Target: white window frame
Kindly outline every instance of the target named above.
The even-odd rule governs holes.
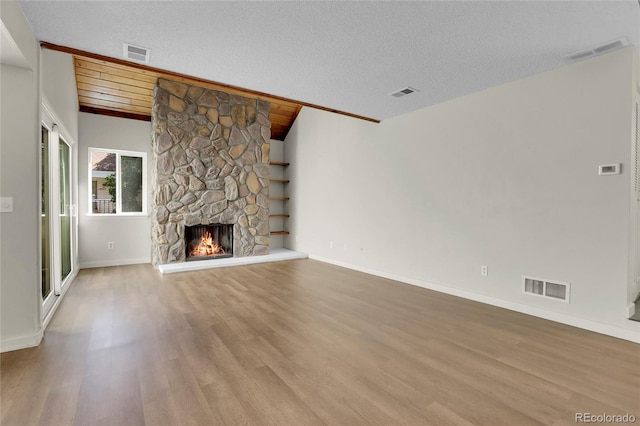
[[[147,153],[143,152],[122,150],[107,148],[88,147],[88,154],[88,216],[105,217],[120,217],[143,216],[148,216],[147,203],[148,205],[147,195],[148,191],[147,170]],[[93,213],[92,187],[92,152],[112,153],[116,153],[116,213]],[[121,156],[136,157],[142,158],[142,212],[122,212],[121,180],[120,160]]]

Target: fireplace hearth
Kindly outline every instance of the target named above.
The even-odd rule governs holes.
[[[233,257],[233,225],[225,224],[211,224],[205,225],[185,226],[185,233],[186,261],[190,261]]]

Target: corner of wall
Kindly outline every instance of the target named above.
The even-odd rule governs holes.
[[[43,329],[40,329],[39,331],[33,334],[19,337],[2,340],[0,342],[0,353],[3,353],[38,346],[43,338]]]
[[[3,23],[29,65],[29,69],[2,64],[2,71],[0,75],[1,95],[0,160],[0,194],[4,197],[13,197],[13,212],[1,214],[0,231],[2,235],[2,244],[0,248],[0,272],[1,314],[0,343],[3,351],[37,345],[41,338],[40,310],[41,306],[39,272],[39,208],[38,204],[39,136],[39,108],[40,102],[39,79],[39,59],[37,42],[31,28],[16,1],[2,1],[0,5],[0,15]]]
[[[0,19],[24,57],[31,71],[35,72],[38,68],[38,44],[30,25],[23,14],[18,2],[15,0],[2,0],[0,3]]]

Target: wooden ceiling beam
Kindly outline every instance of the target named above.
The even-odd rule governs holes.
[[[193,84],[198,84],[204,87],[210,88],[249,97],[295,105],[305,106],[330,112],[372,122],[379,123],[379,120],[326,107],[305,102],[298,101],[253,90],[246,89],[231,85],[211,81],[200,78],[161,69],[98,54],[52,43],[42,41],[40,44],[42,48],[63,52],[82,57],[134,68],[153,73],[157,73],[177,81],[187,81]]]
[[[110,116],[122,118],[132,119],[142,121],[151,121],[151,116],[143,114],[137,114],[124,111],[119,111],[111,109],[106,109],[86,106],[84,105],[80,105],[80,112],[90,113],[94,114]]]

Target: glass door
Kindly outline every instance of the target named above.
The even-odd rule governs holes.
[[[65,280],[71,272],[72,268],[72,216],[71,211],[72,207],[71,186],[71,148],[62,137],[59,137],[58,149],[59,151],[59,162],[58,166],[59,172],[59,218],[60,240],[59,248],[60,254],[60,284],[64,284]]]
[[[47,312],[53,304],[52,288],[51,259],[51,237],[50,214],[50,195],[49,184],[50,180],[49,167],[49,162],[50,129],[43,125],[41,129],[41,283],[44,312]]]
[[[48,316],[67,282],[69,282],[75,268],[75,239],[77,222],[75,215],[74,191],[76,183],[74,183],[74,147],[55,123],[47,108],[43,106],[41,134],[41,262],[42,276],[41,280],[43,304],[42,316],[43,320]]]

